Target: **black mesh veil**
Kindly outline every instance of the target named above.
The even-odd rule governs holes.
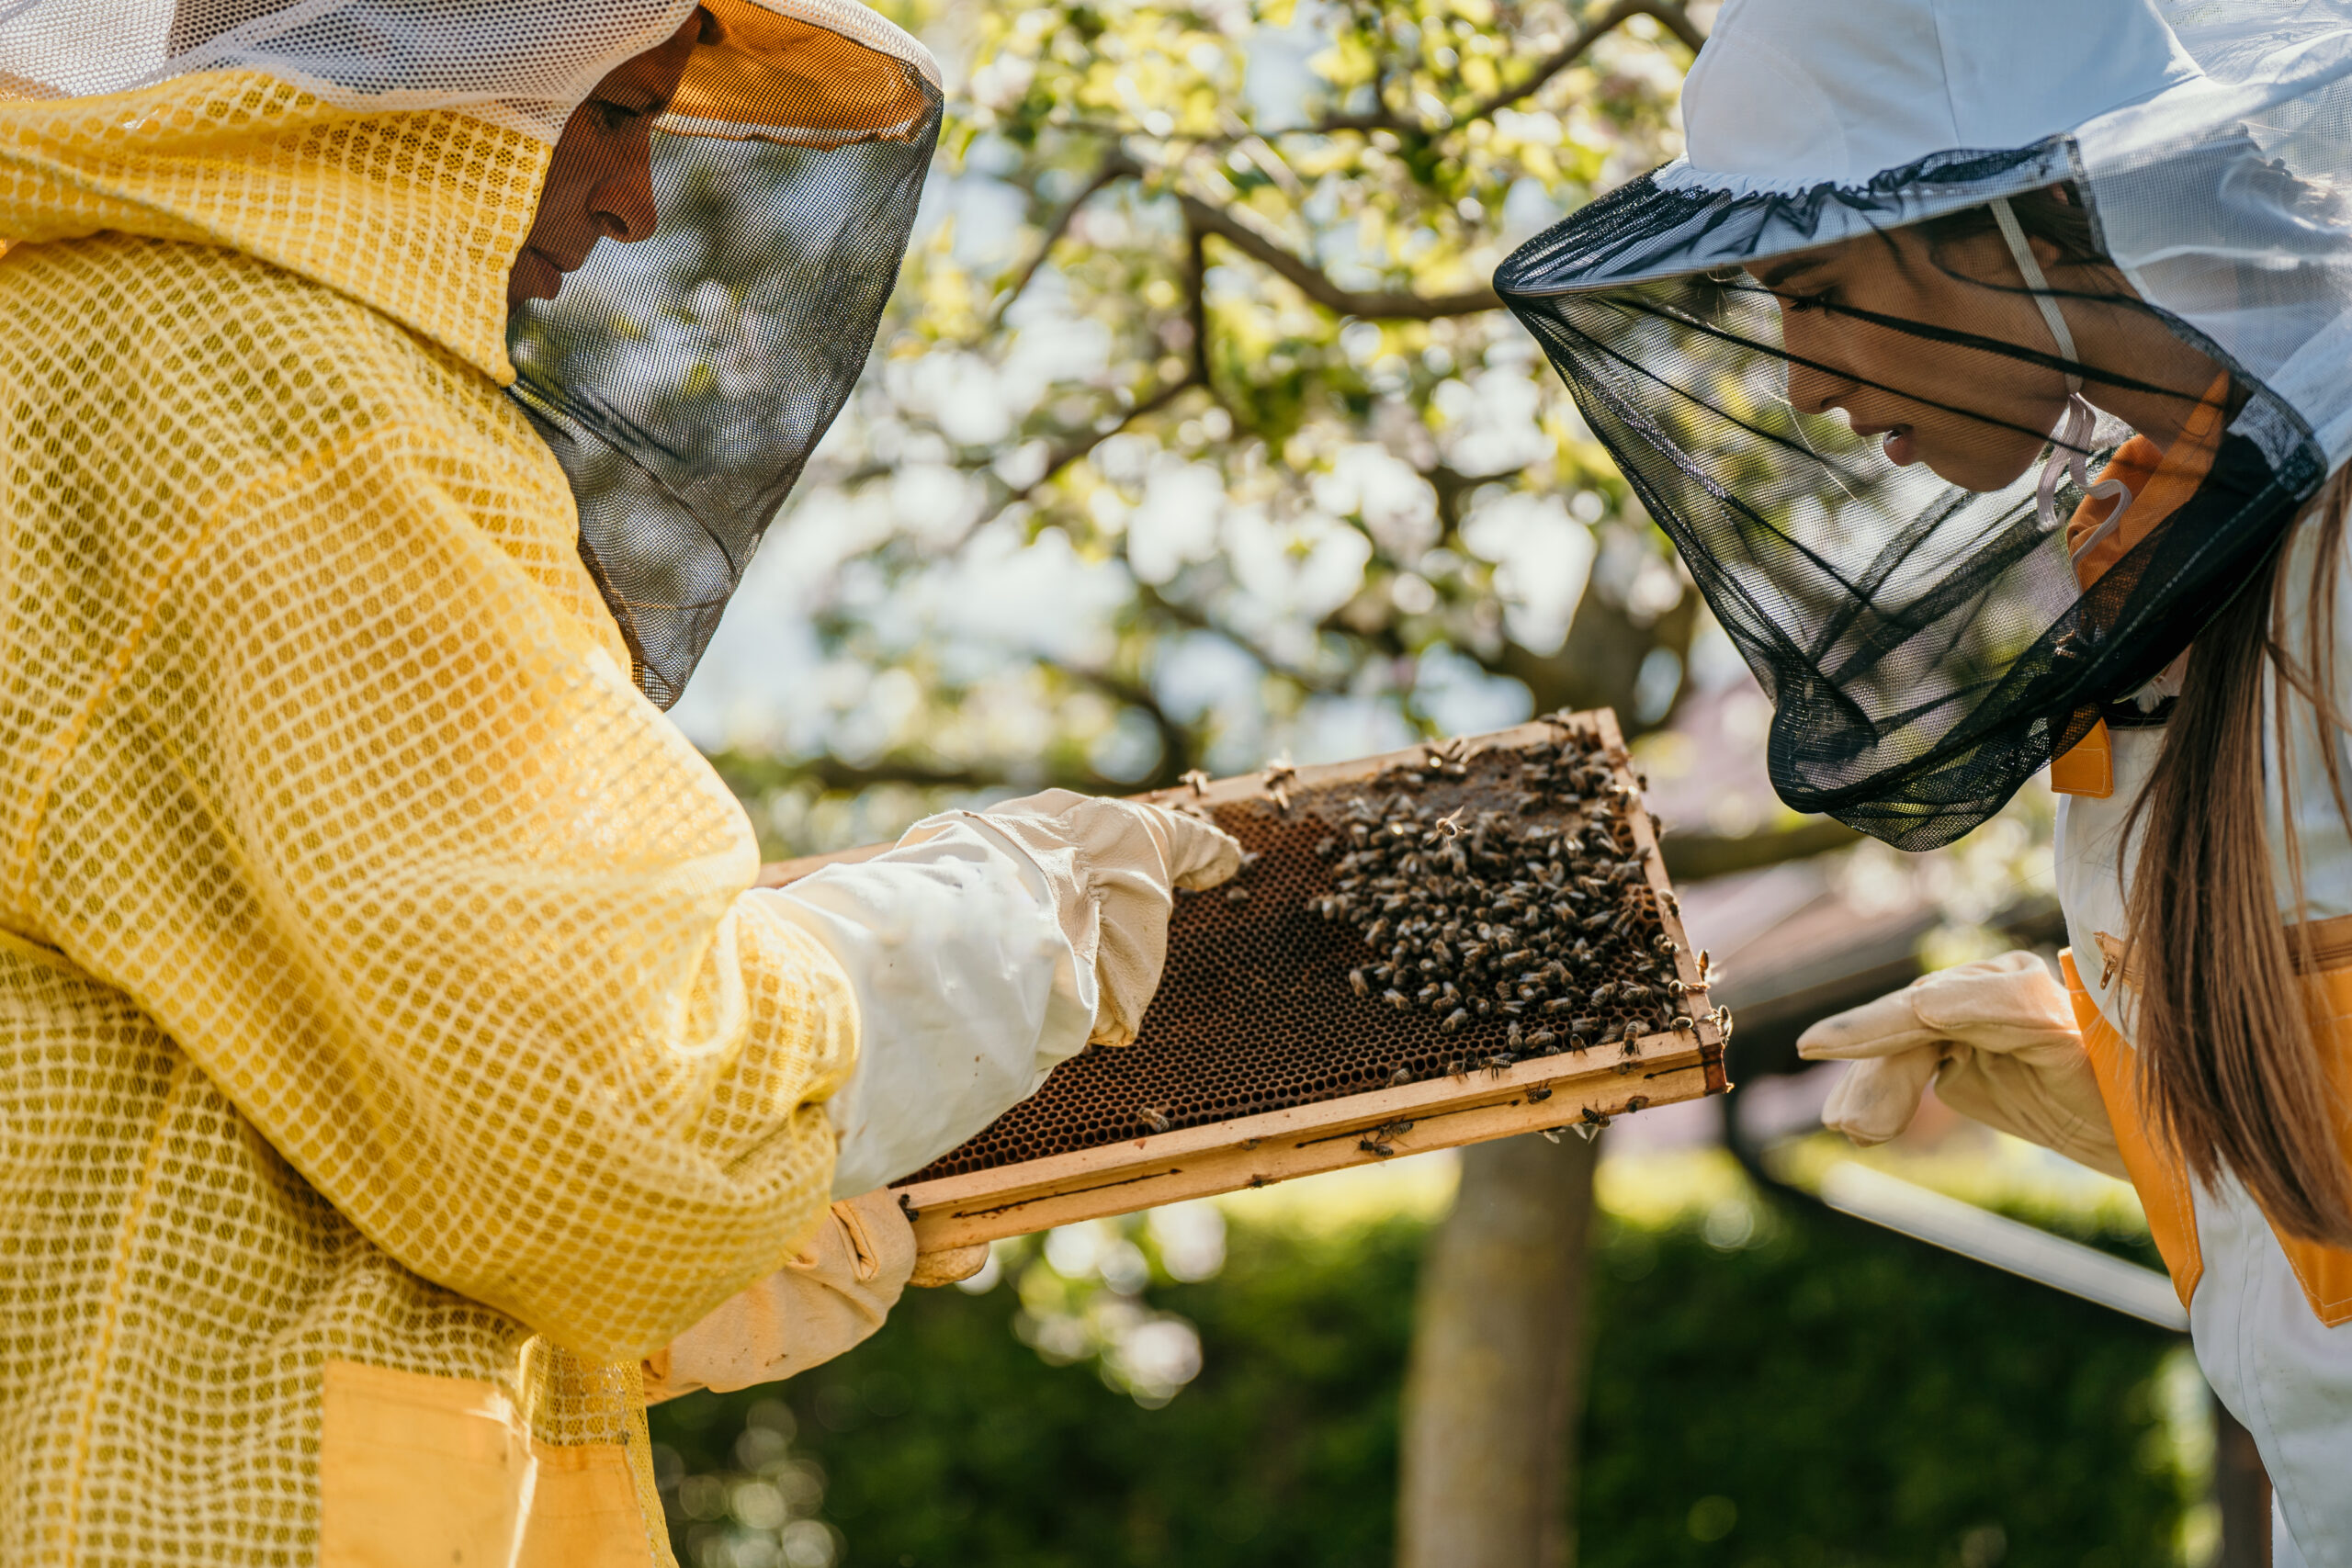
[[[630,644],[639,686],[662,707],[676,702],[761,538],[861,374],[903,255],[940,124],[940,91],[910,65],[891,60],[907,108],[897,123],[856,131],[655,132],[652,170],[660,222],[652,237],[628,245],[601,244],[554,299],[518,308],[508,338],[519,378],[512,389],[568,472],[579,505],[582,552]]]
[[[1908,850],[1945,844],[1981,822],[2115,704],[2142,708],[2161,697],[2159,678],[2269,550],[2326,469],[2301,417],[2208,336],[2156,304],[2108,258],[2096,190],[2064,175],[2066,149],[2055,144],[2004,154],[1956,153],[1884,175],[1875,189],[1732,197],[1636,182],[1521,249],[1497,276],[1498,291],[1537,337],[1649,513],[1667,533],[1775,707],[1767,763],[1781,798]],[[1713,264],[1593,288],[1589,280],[1650,247]],[[2248,145],[2220,143],[2200,153],[2224,178],[2287,181]],[[2317,194],[2288,188],[2270,205],[2332,220]],[[1807,247],[1831,203],[1845,238]],[[2047,272],[2021,264],[2003,224],[2015,224]]]

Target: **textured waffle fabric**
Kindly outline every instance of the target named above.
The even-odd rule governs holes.
[[[213,73],[111,98],[0,104],[0,1562],[142,1565],[318,1562],[321,1387],[329,1363],[489,1383],[552,1449],[627,1443],[636,1462],[644,1562],[667,1559],[642,1437],[637,1360],[789,1256],[824,1212],[834,1145],[820,1102],[852,1066],[854,1016],[837,964],[747,889],[758,859],[749,822],[713,773],[633,687],[623,641],[581,561],[567,477],[503,389],[503,276],[530,220],[549,149],[534,136],[452,112],[361,115],[261,76]]]

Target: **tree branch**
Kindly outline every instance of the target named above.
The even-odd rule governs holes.
[[[866,764],[851,764],[827,753],[787,759],[729,749],[709,754],[710,762],[740,797],[800,784],[812,784],[824,792],[854,794],[880,784],[901,784],[928,789],[980,789],[1010,782],[1001,771],[968,766],[939,764],[903,755],[888,755]]]
[[[1216,397],[1211,378],[1208,345],[1208,323],[1205,299],[1205,256],[1202,230],[1188,222],[1186,228],[1185,292],[1187,319],[1192,337],[1189,355],[1192,378]]]
[[[1068,468],[1084,458],[1103,443],[1136,422],[1167,406],[1182,394],[1201,383],[1189,367],[1185,374],[1166,384],[1120,415],[1114,423],[1102,425],[1048,452],[1046,466],[1036,479],[1012,491],[1005,500],[1005,505],[1027,499]]]
[[[1537,64],[1529,77],[1518,85],[1501,90],[1464,110],[1455,123],[1487,118],[1526,98],[1576,62],[1611,32],[1635,15],[1648,15],[1659,22],[1695,52],[1705,41],[1677,0],[1618,0],[1583,27],[1559,50]]]
[[[1247,226],[1226,211],[1182,191],[1175,193],[1186,223],[1200,232],[1215,235],[1292,284],[1310,299],[1337,314],[1375,320],[1430,321],[1473,314],[1501,308],[1501,299],[1488,287],[1429,297],[1409,292],[1347,290],[1316,266]]]
[[[1139,167],[1115,146],[1088,183],[1060,209],[1041,234],[1036,248],[989,315],[989,330],[995,330],[1045,264],[1055,245],[1065,236],[1083,205],[1104,187],[1121,178],[1133,177],[1140,173]]]
[[[1654,0],[1649,13],[1671,32],[1695,55],[1705,44],[1707,37],[1691,20],[1680,0]]]
[[[1660,840],[1660,851],[1668,875],[1678,882],[1702,879],[1766,867],[1826,852],[1859,841],[1861,834],[1832,819],[1818,817],[1786,829],[1734,837],[1710,833],[1668,831]]]
[[[1210,148],[1228,146],[1251,135],[1262,139],[1389,130],[1403,135],[1435,135],[1491,115],[1527,97],[1576,62],[1615,28],[1637,15],[1649,15],[1695,54],[1707,40],[1679,0],[1618,0],[1557,51],[1536,64],[1526,80],[1467,107],[1445,127],[1434,127],[1401,117],[1382,96],[1378,109],[1332,115],[1297,124],[1257,130],[1195,134],[1175,133],[1152,139],[1160,142]],[[1114,138],[1143,133],[1137,125],[1072,118],[1046,119],[1046,126],[1055,130]]]
[[[1136,597],[1142,606],[1192,629],[1210,632],[1234,644],[1266,670],[1312,693],[1328,694],[1342,691],[1347,683],[1344,677],[1321,676],[1293,667],[1241,634],[1219,623],[1197,608],[1165,596],[1153,585],[1137,581]]]
[[[1098,669],[1057,664],[1063,674],[1144,714],[1154,727],[1161,745],[1161,759],[1150,776],[1129,786],[1146,790],[1172,784],[1197,763],[1198,739],[1191,728],[1177,722],[1166,710],[1154,692],[1144,682]]]
[[[1185,374],[1167,383],[1124,412],[1113,424],[1098,427],[1048,452],[1046,466],[1035,479],[1008,493],[1002,505],[1026,500],[1073,464],[1084,458],[1107,439],[1169,404],[1195,386],[1216,397],[1210,377],[1204,283],[1205,265],[1200,229],[1187,223],[1185,276],[1186,320],[1191,332]],[[1114,149],[1085,194],[1091,194],[1116,178],[1140,175],[1140,168]],[[1051,245],[1050,237],[1023,275],[1023,287]],[[1071,209],[1086,197],[1082,195],[1071,204]]]

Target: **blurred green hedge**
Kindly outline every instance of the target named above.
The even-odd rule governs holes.
[[[1583,1568],[2141,1568],[2177,1562],[2184,1512],[2197,1500],[2165,1416],[2168,1336],[1825,1212],[1772,1206],[1724,1225],[1721,1212],[1646,1226],[1610,1219],[1600,1231],[1591,1377],[1577,1516]],[[786,1385],[659,1406],[651,1420],[680,1561],[693,1568],[945,1568],[1376,1567],[1390,1560],[1398,1391],[1423,1226],[1393,1219],[1328,1236],[1235,1228],[1221,1274],[1189,1285],[1155,1271],[1148,1303],[1197,1325],[1202,1370],[1164,1408],[1145,1408],[1091,1359],[1051,1366],[1015,1333],[1039,1339],[1034,1308],[1089,1286],[1060,1280],[1030,1245],[990,1292],[912,1292],[885,1330],[855,1352]]]

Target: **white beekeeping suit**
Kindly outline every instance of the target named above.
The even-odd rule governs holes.
[[[2199,1357],[2220,1396],[2254,1433],[2278,1489],[2281,1562],[2352,1566],[2352,1255],[2274,1227],[2233,1174],[2199,1185],[2141,1111],[2124,904],[2143,844],[2122,831],[2182,691],[2185,653],[2250,577],[2309,585],[2322,570],[2312,500],[2352,456],[2352,220],[2337,193],[2352,153],[2352,10],[2339,4],[2167,6],[2134,0],[1730,0],[1684,89],[1688,153],[1560,222],[1509,259],[1497,288],[1540,340],[1776,705],[1767,762],[1782,798],[1912,850],[1946,844],[1986,818],[2046,764],[2062,793],[2059,886],[2074,947],[2065,987],[2028,954],[1963,967],[1818,1026],[1802,1044],[1810,1055],[1856,1059],[1826,1114],[1864,1142],[1898,1133],[1931,1080],[1962,1110],[2134,1180],[2190,1316]],[[2298,694],[2264,737],[2266,789],[2290,780],[2301,855],[2271,870],[2282,923],[2311,923],[2323,1074],[2352,1106],[2352,946],[2329,921],[2352,915],[2352,852],[2324,759],[2345,740]],[[2321,659],[2352,678],[2346,606]],[[2297,649],[2310,630],[2298,607],[2279,631]]]

